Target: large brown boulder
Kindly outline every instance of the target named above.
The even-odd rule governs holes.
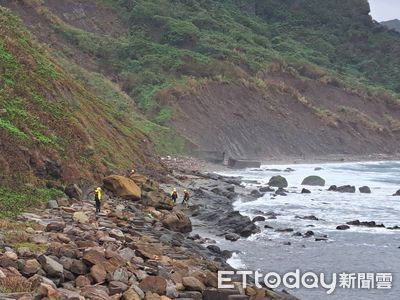
[[[187,233],[192,231],[192,225],[189,217],[185,215],[182,211],[176,210],[175,210],[170,213],[166,214],[162,220],[163,225],[167,228],[173,231],[184,233]]]
[[[141,198],[141,190],[136,183],[132,180],[128,178],[122,176],[116,175],[112,175],[103,179],[104,187],[109,190],[113,192],[115,195],[126,199],[135,200],[140,200]]]
[[[166,292],[167,283],[165,279],[161,277],[157,276],[148,276],[140,282],[139,286],[143,291],[144,292],[148,292],[148,291],[162,295],[164,295]]]

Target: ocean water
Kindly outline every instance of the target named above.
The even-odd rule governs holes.
[[[325,288],[301,289],[285,289],[301,299],[394,299],[400,299],[400,230],[390,230],[386,228],[374,228],[351,226],[351,230],[339,231],[335,227],[354,220],[382,222],[386,227],[400,225],[400,197],[391,196],[400,188],[400,162],[361,162],[357,163],[339,163],[284,165],[263,166],[259,169],[225,172],[221,175],[242,176],[249,191],[258,187],[267,185],[271,176],[282,175],[289,181],[288,196],[278,196],[274,198],[269,193],[254,201],[247,202],[240,199],[233,206],[243,214],[254,217],[262,213],[275,212],[278,218],[256,223],[263,229],[260,233],[233,243],[223,240],[218,241],[220,248],[238,251],[229,262],[235,267],[244,270],[258,270],[262,273],[275,272],[281,275],[299,269],[302,275],[306,272],[324,273],[327,278],[332,278],[334,272],[337,276],[337,287],[331,295],[327,295]],[[376,273],[392,273],[392,289],[367,288],[361,289],[357,287],[363,276],[357,273],[365,274]],[[302,180],[309,175],[318,175],[325,179],[326,187],[306,187],[312,194],[300,194]],[[285,233],[275,232],[277,228],[293,228],[295,232],[304,232],[311,230],[317,235],[327,235],[329,240],[316,242],[314,238],[293,237],[293,232]],[[349,185],[356,185],[357,191],[352,195],[326,191],[330,185]],[[356,277],[353,288],[345,289],[339,286],[341,273],[356,273]],[[367,185],[371,188],[372,194],[361,194],[357,188]],[[319,220],[306,220],[295,217],[316,216]],[[264,225],[270,225],[275,229],[264,229]],[[370,282],[376,286],[376,277]],[[284,172],[288,168],[292,168],[293,172]],[[317,166],[323,169],[316,171]]]

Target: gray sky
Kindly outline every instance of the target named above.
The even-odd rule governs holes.
[[[378,21],[385,21],[395,19],[400,19],[400,0],[369,0],[370,5],[371,9],[371,14],[374,19]]]

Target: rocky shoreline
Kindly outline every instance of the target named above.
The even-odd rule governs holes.
[[[167,195],[157,183],[143,176],[135,176],[129,179],[117,176],[104,179],[104,183],[109,191],[104,196],[102,212],[96,216],[93,201],[75,185],[68,186],[65,191],[70,197],[49,201],[48,208],[23,214],[16,220],[2,220],[0,226],[1,237],[0,272],[0,299],[98,299],[153,300],[186,299],[226,300],[231,299],[296,299],[287,293],[250,287],[244,290],[235,282],[235,289],[222,290],[217,288],[217,270],[233,270],[226,262],[231,253],[222,250],[197,234],[191,235],[192,225],[189,217],[201,220],[223,232],[226,238],[247,237],[260,230],[250,219],[233,210],[232,203],[241,187],[239,181],[210,174],[188,172],[174,176],[176,183],[193,191],[190,207],[186,209],[180,205],[171,206]],[[169,185],[163,186],[167,192]],[[205,248],[204,243],[210,244]]]

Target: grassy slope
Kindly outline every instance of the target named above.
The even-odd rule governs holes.
[[[29,203],[39,203],[31,200],[49,199],[55,191],[35,188],[31,184],[39,187],[45,184],[57,185],[54,180],[65,182],[81,180],[91,181],[99,177],[110,169],[119,170],[138,166],[142,170],[161,170],[154,155],[154,144],[149,140],[149,136],[154,138],[157,147],[168,149],[171,145],[165,145],[160,137],[168,135],[170,131],[146,120],[134,111],[134,107],[127,108],[128,103],[117,88],[93,75],[69,64],[70,69],[74,68],[74,76],[81,76],[86,82],[85,87],[81,84],[64,68],[41,46],[25,28],[19,19],[4,8],[0,8],[0,59],[1,63],[0,74],[0,149],[0,211],[4,212],[8,210],[18,211]],[[46,161],[56,161],[61,167],[61,176],[44,173]],[[102,99],[106,94],[115,100],[120,102],[118,107]],[[174,143],[173,148],[179,147]]]
[[[207,1],[193,0],[189,1],[141,0],[135,2],[115,0],[101,0],[111,6],[121,15],[130,32],[113,38],[88,33],[69,26],[57,25],[58,30],[68,42],[99,59],[100,64],[115,74],[123,84],[123,88],[129,95],[137,98],[140,105],[153,119],[160,123],[166,123],[176,109],[173,104],[161,105],[157,98],[157,93],[162,89],[187,81],[193,77],[199,80],[206,78],[220,79],[232,81],[242,77],[255,76],[268,65],[277,60],[286,62],[298,69],[305,65],[319,66],[324,72],[339,78],[348,85],[353,86],[361,85],[372,89],[383,88],[395,93],[400,92],[400,70],[396,67],[399,63],[400,40],[399,36],[374,23],[368,15],[369,10],[367,1],[361,0],[345,1],[301,1],[287,0],[283,1],[271,0],[250,2],[248,12],[240,4],[244,1]]]

